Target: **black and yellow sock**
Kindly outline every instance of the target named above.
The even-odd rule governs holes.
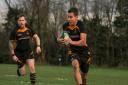
[[[87,81],[86,78],[84,78],[82,79],[83,85],[86,85],[87,82],[85,81]]]
[[[30,80],[32,85],[35,85],[36,81],[36,73],[30,73]]]

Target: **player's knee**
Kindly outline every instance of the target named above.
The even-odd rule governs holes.
[[[79,64],[78,63],[74,63],[72,64],[74,71],[80,70],[79,69]]]

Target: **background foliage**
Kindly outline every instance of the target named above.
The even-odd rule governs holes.
[[[127,0],[18,0],[17,3],[10,3],[9,4],[10,0],[5,0],[9,10],[8,11],[7,17],[6,19],[7,23],[3,23],[4,28],[5,29],[1,31],[0,36],[1,41],[0,42],[0,63],[10,63],[11,61],[9,57],[8,42],[10,32],[15,26],[17,19],[17,15],[24,13],[27,17],[28,22],[39,35],[41,39],[41,46],[43,51],[42,54],[39,59],[40,63],[55,64],[60,64],[64,65],[68,64],[68,61],[66,51],[67,47],[63,45],[59,45],[56,40],[58,32],[62,30],[62,25],[66,19],[66,15],[67,11],[70,7],[75,6],[79,9],[81,19],[85,24],[88,36],[88,44],[92,51],[93,55],[93,65],[99,66],[120,67],[127,67],[128,65],[128,12],[128,4]],[[61,62],[59,62],[59,58],[61,58]]]

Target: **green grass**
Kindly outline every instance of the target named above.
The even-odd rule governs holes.
[[[65,67],[57,66],[43,66],[39,65],[36,67],[37,73],[37,85],[76,85],[74,80],[72,72],[72,68],[69,66]],[[112,69],[104,68],[93,68],[95,67],[91,68],[90,69],[88,76],[88,85],[128,85],[128,70],[124,69],[114,69],[110,68]],[[0,64],[0,85],[30,85],[29,80],[29,75],[28,66],[27,69],[27,75],[24,77],[17,77],[16,72],[16,65]]]

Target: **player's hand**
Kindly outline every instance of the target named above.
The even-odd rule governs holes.
[[[62,44],[64,44],[64,39],[62,38],[58,38],[57,41]]]
[[[37,46],[36,49],[36,53],[39,54],[41,53],[41,49],[40,46]]]
[[[89,64],[89,65],[93,63],[93,58],[92,51],[89,47],[88,50],[89,50],[88,53],[88,57],[87,64]]]
[[[64,38],[64,42],[65,44],[69,44],[73,41],[69,38]]]
[[[92,64],[92,59],[89,57],[87,61],[87,64],[90,64],[88,65]]]
[[[18,61],[19,61],[18,57],[15,55],[12,56],[13,61],[17,62]]]

